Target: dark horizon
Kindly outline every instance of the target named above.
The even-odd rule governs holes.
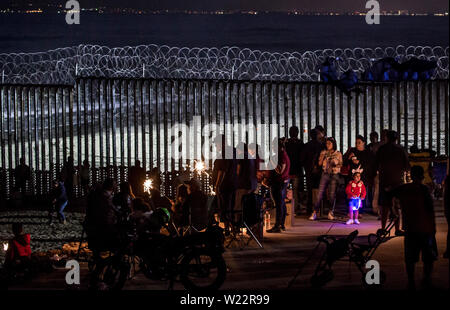
[[[134,8],[152,11],[157,10],[182,11],[189,10],[201,10],[208,11],[225,10],[229,11],[236,10],[248,11],[250,10],[276,12],[298,11],[311,12],[319,12],[323,13],[330,12],[344,13],[351,12],[363,12],[368,10],[365,7],[367,1],[359,0],[350,0],[337,2],[333,0],[280,0],[275,3],[271,0],[229,0],[225,1],[221,0],[155,0],[151,1],[145,0],[137,0],[124,2],[120,0],[90,0],[89,2],[81,0],[80,3],[81,7],[90,8],[96,7],[117,8]],[[429,0],[425,2],[421,0],[379,0],[381,11],[394,11],[403,10],[412,13],[433,13],[448,12],[449,4],[448,0]],[[34,6],[61,5],[64,7],[65,1],[47,0],[18,0],[14,1],[10,1],[0,6],[1,8],[23,7],[27,6],[31,3]]]

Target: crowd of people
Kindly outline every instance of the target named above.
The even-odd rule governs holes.
[[[162,211],[172,218],[176,232],[180,234],[193,229],[197,231],[203,230],[216,219],[212,213],[218,213],[227,235],[240,228],[243,220],[246,196],[259,194],[262,189],[267,189],[276,212],[275,223],[266,233],[280,233],[286,230],[286,202],[288,189],[291,184],[293,209],[297,216],[305,216],[313,222],[320,218],[324,202],[328,202],[327,218],[334,221],[337,194],[342,188],[345,193],[348,210],[347,225],[360,224],[360,211],[373,212],[381,221],[381,228],[385,230],[389,217],[394,220],[395,236],[405,236],[405,257],[410,288],[414,288],[414,267],[421,251],[425,265],[425,282],[429,283],[433,264],[437,256],[433,202],[429,188],[422,183],[426,176],[421,165],[411,167],[408,153],[398,142],[398,134],[391,130],[382,130],[380,140],[377,132],[370,133],[370,143],[361,135],[356,135],[355,144],[344,153],[338,150],[336,140],[332,137],[327,137],[325,129],[319,125],[309,131],[309,140],[305,144],[299,137],[299,129],[294,126],[289,129],[289,138],[276,139],[272,146],[277,153],[277,162],[273,163],[274,170],[261,170],[262,159],[258,155],[258,145],[241,143],[235,147],[228,144],[224,136],[216,137],[215,144],[218,155],[214,163],[212,174],[212,189],[215,194],[215,203],[211,206],[199,180],[195,178],[179,182],[174,200],[169,199],[160,193],[161,180],[158,168],[147,173],[138,160],[128,171],[128,182],[121,183],[118,190],[114,179],[108,178],[100,185],[89,187],[90,165],[86,160],[80,168],[81,184],[87,194],[86,228],[90,237],[89,244],[97,248],[112,247],[117,239],[119,221],[125,217],[135,223],[138,230],[149,229],[156,213]],[[64,211],[73,192],[73,177],[75,173],[74,159],[69,157],[60,174],[60,178],[54,181],[51,196],[50,225],[55,211],[61,223],[66,221]],[[16,170],[16,186],[23,191],[30,176],[30,170],[22,158]],[[149,193],[144,192],[143,183],[149,177],[153,180],[153,186]],[[26,242],[26,236],[16,227],[18,239]],[[448,217],[448,188],[445,192],[447,219]],[[408,174],[413,182],[405,182]],[[403,222],[403,231],[399,226]],[[449,183],[447,171],[447,188]]]

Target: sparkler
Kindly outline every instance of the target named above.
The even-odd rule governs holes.
[[[153,180],[149,179],[148,179],[144,182],[143,187],[144,185],[144,191],[148,193],[149,195],[150,193],[150,192],[153,188]]]
[[[198,174],[198,175],[205,174],[206,176],[210,176],[209,175],[206,171],[206,166],[204,162],[202,161],[194,161],[194,172]]]

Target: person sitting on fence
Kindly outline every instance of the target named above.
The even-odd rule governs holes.
[[[54,212],[57,212],[58,220],[59,218],[60,223],[66,224],[66,218],[63,212],[68,203],[68,199],[64,183],[54,179],[53,184],[53,188],[51,194],[52,199],[50,212],[49,213],[49,224],[51,225],[53,222],[53,216]]]
[[[366,196],[366,189],[364,184],[361,180],[361,176],[362,170],[353,170],[353,180],[349,182],[346,188],[346,193],[349,200],[349,220],[345,223],[348,225],[355,224],[359,225],[360,223],[358,218],[359,214],[359,210],[362,206],[362,202]]]
[[[31,261],[31,252],[32,254],[30,243],[31,239],[30,234],[25,234],[23,231],[23,225],[20,223],[12,223],[12,231],[14,236],[8,243],[8,247],[5,258],[4,267],[9,270],[17,271],[21,271],[27,268]]]

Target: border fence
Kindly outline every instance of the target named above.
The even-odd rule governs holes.
[[[114,176],[119,182],[127,179],[128,167],[134,165],[135,160],[140,160],[147,171],[157,166],[164,175],[162,193],[172,195],[171,179],[190,164],[189,159],[180,159],[171,147],[172,138],[170,128],[177,123],[191,124],[195,116],[200,116],[202,124],[215,123],[225,130],[225,124],[275,124],[278,137],[288,136],[288,129],[295,124],[300,128],[302,141],[307,141],[308,129],[320,124],[324,126],[328,135],[336,138],[339,150],[344,151],[354,144],[356,135],[361,134],[367,138],[372,131],[380,132],[384,128],[396,130],[400,135],[400,143],[407,148],[413,145],[434,150],[439,154],[449,156],[449,81],[445,79],[421,82],[371,83],[359,85],[363,92],[350,98],[331,85],[319,82],[290,82],[254,81],[101,78],[95,77],[77,78],[74,86],[60,85],[26,85],[8,84],[0,85],[0,196],[10,197],[15,187],[14,172],[20,158],[24,158],[33,173],[26,192],[36,195],[43,195],[49,191],[51,180],[59,174],[67,157],[72,155],[76,168],[86,160],[90,163],[90,184],[100,181],[109,176]],[[195,149],[190,149],[191,155],[200,159],[201,154]],[[83,195],[81,186],[76,185],[75,195]],[[234,132],[234,143],[238,142],[238,133]]]

